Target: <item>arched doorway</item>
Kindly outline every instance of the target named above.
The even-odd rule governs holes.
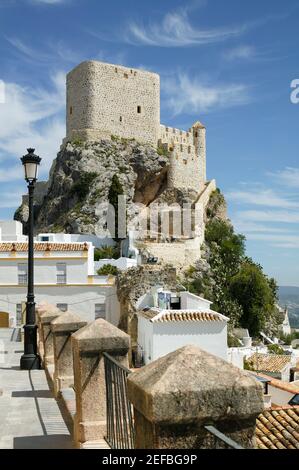
[[[5,312],[0,312],[0,328],[9,328],[9,313]]]

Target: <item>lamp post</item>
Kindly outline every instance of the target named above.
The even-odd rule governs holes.
[[[28,154],[21,158],[25,174],[25,179],[28,184],[29,204],[28,235],[28,284],[27,291],[26,314],[26,323],[24,326],[24,353],[21,358],[20,367],[23,370],[40,369],[40,358],[37,352],[37,327],[35,323],[35,309],[34,286],[34,210],[33,201],[35,184],[37,180],[39,166],[41,161],[40,157],[34,154],[35,149],[27,148]]]

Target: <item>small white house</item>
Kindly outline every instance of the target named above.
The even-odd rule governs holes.
[[[227,326],[228,318],[210,309],[211,302],[207,300],[187,292],[174,293],[155,288],[148,296],[143,296],[141,308],[138,313],[138,344],[143,356],[144,363],[147,364],[185,345],[192,344],[208,352],[227,361]],[[146,300],[153,305],[144,306]]]

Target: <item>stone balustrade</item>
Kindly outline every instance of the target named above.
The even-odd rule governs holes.
[[[42,302],[36,306],[35,313],[37,329],[37,341],[38,353],[40,356],[43,363],[44,355],[44,349],[42,336],[41,329],[41,321],[40,321],[42,314],[46,312],[47,310],[55,308],[54,306],[46,302]]]
[[[71,345],[71,335],[87,324],[87,322],[80,319],[79,315],[70,312],[66,312],[62,315],[60,315],[50,322],[50,327],[53,340],[54,354],[54,373],[53,377],[54,387],[54,393],[56,397],[60,396],[61,391],[66,388],[72,387],[74,382],[73,365],[73,357]]]
[[[135,449],[188,449],[215,448],[215,441],[212,435],[203,427],[210,424],[245,448],[253,448],[255,444],[254,434],[257,416],[264,410],[262,385],[247,373],[233,366],[227,362],[194,346],[186,346],[157,360],[129,375],[128,380],[128,396],[134,408],[135,432]]]
[[[74,368],[74,386],[76,397],[76,411],[74,421],[74,438],[76,447],[80,448],[84,447],[84,443],[102,440],[106,433],[106,391],[104,361],[103,353],[107,352],[123,365],[128,367],[128,353],[130,345],[130,337],[125,333],[103,319],[98,319],[82,328],[72,335],[73,360]]]
[[[46,369],[50,365],[54,364],[54,349],[53,336],[51,330],[51,322],[56,318],[64,313],[59,309],[53,306],[45,308],[45,311],[39,311],[38,315],[39,329],[40,333],[40,337],[42,341],[43,357],[43,363]]]

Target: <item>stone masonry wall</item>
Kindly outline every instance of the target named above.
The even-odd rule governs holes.
[[[159,75],[145,71],[127,68],[122,66],[93,61],[87,61],[80,64],[67,75],[67,139],[71,140],[77,137],[89,140],[110,139],[112,135],[125,138],[133,138],[140,142],[152,143],[156,148],[159,136],[160,116],[160,82]]]
[[[198,193],[202,191],[206,180],[206,129],[199,123],[195,123],[188,132],[160,125],[160,134],[159,145],[167,149],[170,155],[170,168],[168,174],[168,187],[171,189],[180,189],[189,188],[194,190]]]

